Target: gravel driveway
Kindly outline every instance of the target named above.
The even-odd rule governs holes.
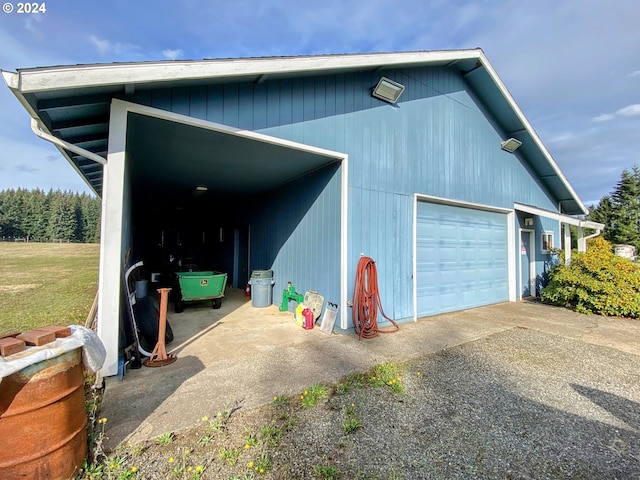
[[[298,412],[296,428],[287,435],[275,456],[272,478],[313,478],[314,465],[334,465],[344,479],[459,479],[486,478],[513,479],[640,479],[640,357],[612,349],[522,328],[514,328],[503,332],[406,363],[402,381],[406,388],[406,394],[396,394],[385,388],[355,389],[344,395],[334,396],[324,405]],[[344,434],[344,411],[352,405],[362,426],[355,433]]]

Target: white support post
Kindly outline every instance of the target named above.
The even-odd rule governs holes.
[[[107,353],[106,359],[100,373],[104,376],[112,376],[118,373],[119,334],[121,305],[122,275],[122,237],[126,160],[125,156],[126,142],[127,111],[122,105],[112,104],[110,120],[107,164],[104,169],[102,200],[100,265],[97,333],[104,345]]]
[[[586,239],[584,238],[584,234],[582,226],[578,226],[578,252],[586,252]]]
[[[565,261],[565,265],[571,265],[571,253],[572,255],[570,225],[566,223],[563,223],[564,243]]]

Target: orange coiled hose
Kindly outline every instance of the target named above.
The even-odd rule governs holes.
[[[360,338],[374,338],[380,333],[391,333],[399,330],[398,324],[392,319],[385,314],[379,297],[377,271],[374,261],[370,257],[362,256],[359,261],[356,272],[353,297],[352,319],[356,330]],[[377,323],[377,316],[378,308],[383,316],[393,324],[394,328],[390,329],[380,330]]]

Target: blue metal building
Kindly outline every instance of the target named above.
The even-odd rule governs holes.
[[[339,330],[352,329],[349,305],[358,261],[363,254],[376,260],[380,294],[386,314],[399,321],[536,295],[552,260],[551,248],[563,246],[570,258],[569,224],[578,226],[580,250],[586,247],[581,229],[602,227],[573,217],[586,209],[480,49],[473,50],[185,61],[36,68],[3,73],[6,82],[31,115],[34,132],[55,145],[103,201],[100,279],[99,334],[109,351],[103,374],[116,374],[122,268],[142,258],[152,271],[175,259],[225,271],[234,287],[244,288],[252,269],[273,269],[277,293],[291,280],[298,291],[314,290],[340,306]]]

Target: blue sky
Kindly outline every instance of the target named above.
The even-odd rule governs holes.
[[[322,2],[251,0],[222,1],[214,0],[95,1],[47,0],[45,14],[0,13],[0,69],[11,71],[28,67],[85,63],[264,56],[482,48],[531,124],[585,204],[597,203],[602,196],[613,191],[622,171],[640,163],[640,3],[636,0],[488,0],[484,1],[408,0],[399,3],[379,0],[326,0]],[[0,189],[20,187],[88,191],[84,183],[54,147],[31,133],[28,115],[2,81],[0,88]]]

